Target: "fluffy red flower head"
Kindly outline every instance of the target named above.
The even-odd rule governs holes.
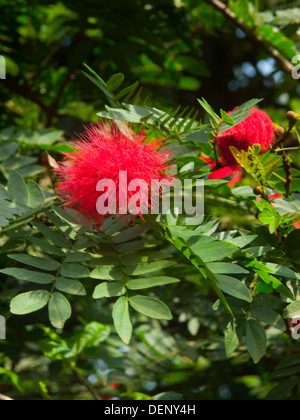
[[[217,139],[217,144],[219,153],[226,163],[228,165],[233,168],[237,168],[239,166],[236,161],[229,147],[233,146],[240,151],[243,150],[247,151],[249,147],[253,146],[255,144],[260,144],[261,146],[262,152],[266,152],[270,147],[274,139],[274,129],[272,121],[268,115],[263,111],[253,108],[252,107],[250,116],[237,125],[222,133],[220,133]]]
[[[96,189],[100,180],[112,180],[116,188],[116,209],[119,209],[119,198],[125,196],[129,199],[135,193],[127,190],[130,182],[137,179],[142,180],[150,187],[152,180],[170,179],[164,172],[171,166],[168,162],[169,154],[166,150],[162,150],[162,140],[154,140],[149,142],[144,133],[136,134],[128,132],[128,136],[121,132],[115,124],[108,124],[98,123],[85,127],[85,131],[73,143],[74,151],[66,153],[64,160],[55,171],[58,176],[57,192],[64,201],[66,207],[74,209],[83,215],[89,221],[97,225],[101,225],[103,221],[103,215],[98,213],[96,204],[100,194]],[[120,171],[127,173],[127,181],[126,185],[119,183],[120,177]],[[146,203],[147,209],[141,215],[149,209],[151,197],[150,192]]]

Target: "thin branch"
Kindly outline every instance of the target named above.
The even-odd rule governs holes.
[[[243,20],[239,19],[232,11],[229,7],[219,0],[204,0],[208,3],[213,6],[216,10],[220,12],[236,26],[240,28],[251,40],[264,50],[269,55],[273,57],[276,61],[279,67],[286,73],[290,75],[295,67],[288,60],[281,55],[279,51],[265,41],[262,36],[256,34],[254,30],[246,25]]]
[[[292,185],[292,176],[291,163],[289,157],[286,153],[287,152],[283,151],[283,165],[286,176],[285,186],[286,192],[286,196],[288,199],[291,193]]]
[[[300,151],[300,147],[287,147],[285,148],[275,150],[278,152],[287,151]]]
[[[87,381],[78,371],[78,370],[74,369],[73,372],[73,373],[76,377],[87,389],[92,395],[96,401],[101,401],[101,399],[91,385]]]

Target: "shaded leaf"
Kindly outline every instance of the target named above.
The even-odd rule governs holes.
[[[137,279],[132,279],[127,281],[126,284],[127,288],[131,290],[136,290],[145,289],[158,286],[164,286],[164,285],[177,283],[181,280],[179,280],[175,278],[164,276],[157,277],[153,277]]]
[[[78,280],[72,279],[68,279],[61,276],[62,277],[59,277],[55,283],[55,288],[60,291],[63,292],[74,295],[81,296],[85,296],[86,294],[85,288],[83,286]]]
[[[143,263],[124,267],[124,272],[129,275],[135,276],[149,273],[159,271],[168,267],[170,267],[176,264],[176,262],[172,261],[167,261],[164,260],[160,261],[156,261],[148,263]]]
[[[247,286],[241,281],[229,276],[223,275],[216,275],[217,278],[219,282],[219,286],[220,288],[223,292],[242,300],[244,300],[248,302],[252,302],[253,298],[252,299],[251,293]]]
[[[105,297],[114,297],[119,296],[117,297],[124,295],[126,290],[123,283],[118,281],[114,281],[112,282],[105,282],[97,286],[96,287],[93,294],[93,299],[97,299]]]
[[[275,328],[277,328],[282,331],[286,331],[286,326],[282,318],[277,312],[270,308],[264,305],[255,303],[251,308],[251,314],[254,318]]]
[[[124,80],[124,74],[120,73],[118,73],[111,76],[111,77],[106,83],[106,85],[107,89],[111,92],[113,92],[118,89],[123,82]]]
[[[248,351],[255,364],[257,364],[265,354],[267,347],[267,338],[266,333],[264,329],[261,324],[256,321],[252,319],[249,319],[246,325],[246,343]]]
[[[118,334],[123,341],[127,344],[129,343],[132,335],[132,331],[133,327],[130,319],[129,308],[129,304],[126,297],[124,296],[118,299],[114,306],[113,311],[113,318],[115,327]]]
[[[89,277],[90,273],[88,269],[84,266],[80,264],[72,263],[66,263],[62,265],[61,269],[61,273],[63,277],[72,278],[76,279],[77,278],[85,278]]]
[[[72,310],[69,302],[60,292],[55,292],[51,295],[48,306],[49,314],[49,318],[52,325],[56,328],[63,328],[65,323],[71,316]]]
[[[141,313],[151,318],[163,320],[168,320],[172,319],[172,315],[168,307],[164,303],[159,300],[155,298],[137,295],[130,298],[129,302],[132,308]]]
[[[40,207],[44,204],[45,198],[42,188],[37,183],[32,180],[28,180],[27,184],[28,198],[28,205],[29,207],[34,209]]]
[[[102,342],[103,342],[109,337],[111,330],[109,326],[103,325],[97,322],[91,322],[85,326],[79,337],[78,344],[77,353],[81,353],[83,349],[87,348],[96,347]]]
[[[95,268],[90,274],[90,277],[94,279],[105,280],[120,280],[123,278],[123,274],[118,266],[108,265],[109,266],[106,265]]]

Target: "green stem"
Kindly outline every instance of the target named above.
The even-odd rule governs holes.
[[[36,216],[42,213],[51,207],[53,203],[48,203],[48,204],[42,207],[32,211],[14,221],[7,227],[2,229],[0,233],[4,233],[12,231],[18,229],[23,223],[26,224],[28,223],[28,220],[32,219]]]

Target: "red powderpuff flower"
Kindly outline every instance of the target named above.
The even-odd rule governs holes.
[[[110,180],[114,183],[116,191],[115,198],[116,214],[119,214],[119,201],[125,197],[129,200],[137,191],[128,191],[128,186],[132,180],[143,180],[149,188],[145,206],[139,215],[145,214],[150,209],[151,195],[151,180],[173,179],[164,173],[170,167],[169,154],[166,150],[161,149],[162,145],[162,140],[154,140],[149,142],[144,133],[134,134],[129,132],[127,136],[119,130],[115,123],[111,124],[104,124],[100,122],[86,127],[84,132],[72,144],[75,151],[64,153],[64,160],[55,171],[58,176],[56,191],[64,201],[67,208],[75,209],[89,221],[97,225],[102,225],[104,216],[97,212],[97,201],[101,194],[97,188],[99,181]],[[120,172],[127,174],[127,184],[120,183]],[[104,189],[102,193],[108,190]]]
[[[218,135],[217,140],[217,144],[220,155],[229,166],[233,168],[238,168],[239,166],[234,157],[229,147],[233,146],[240,151],[243,150],[247,151],[249,147],[250,147],[257,143],[261,145],[262,152],[266,152],[270,147],[274,139],[274,129],[272,121],[268,115],[263,111],[253,108],[252,107],[250,116],[237,125],[226,131]]]

